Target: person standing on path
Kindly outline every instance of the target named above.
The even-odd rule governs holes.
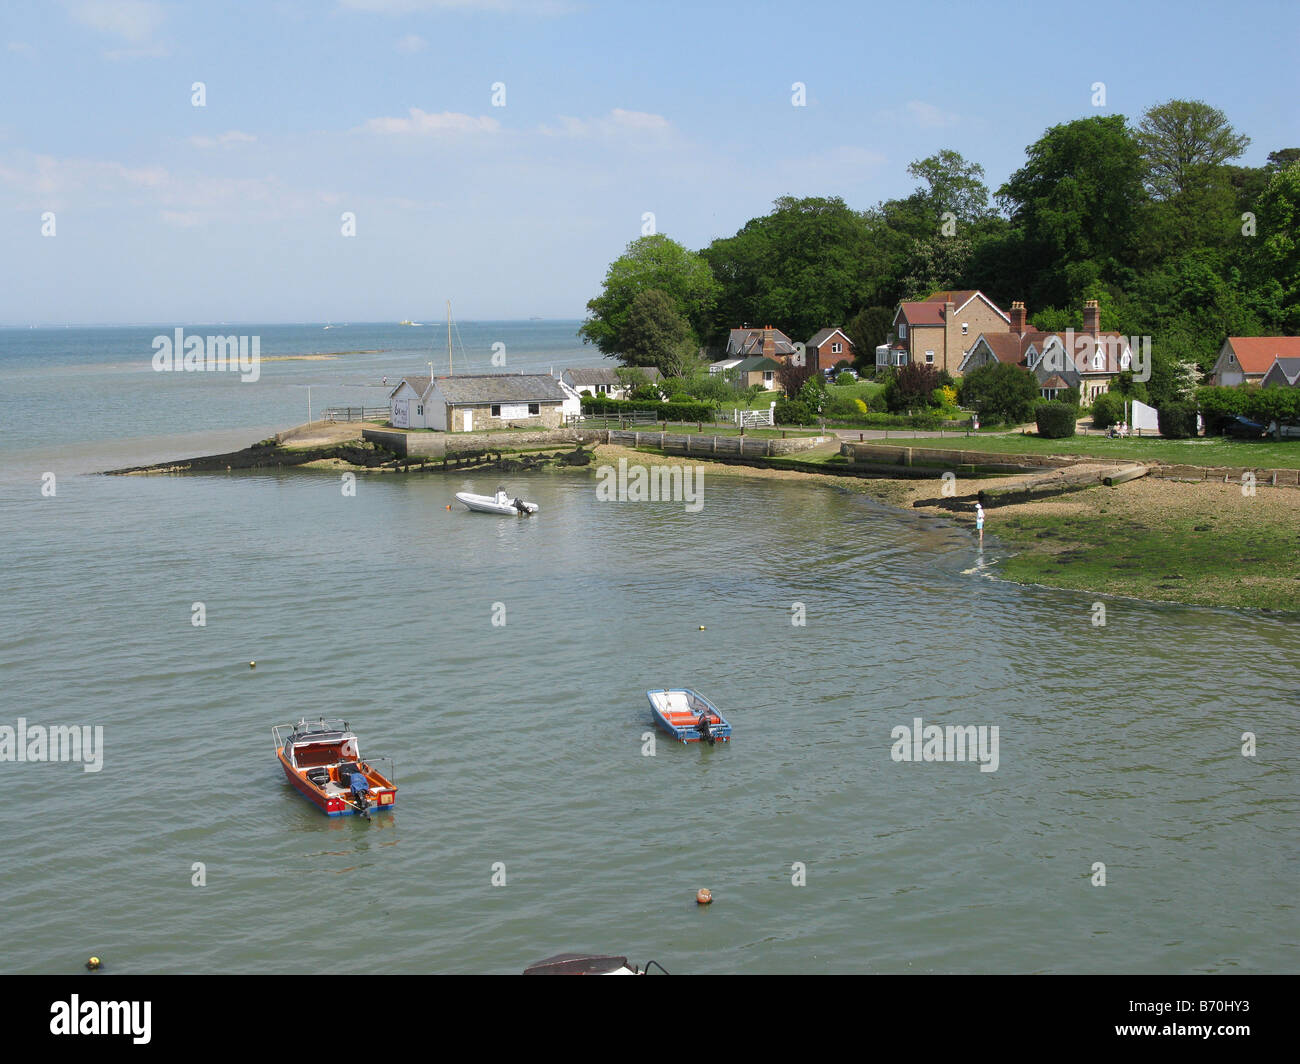
[[[975,508],[976,524],[976,529],[979,535],[979,544],[982,549],[983,538],[984,516],[984,509],[978,501]]]

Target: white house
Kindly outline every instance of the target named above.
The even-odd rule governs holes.
[[[561,380],[579,393],[613,399],[622,399],[627,397],[628,390],[623,381],[618,377],[616,369],[608,367],[580,367],[578,368],[566,368],[563,372]],[[625,367],[636,369],[649,385],[656,383],[661,377],[660,371],[653,367]]]
[[[439,427],[430,423],[426,414],[428,394],[431,388],[431,378],[427,376],[402,377],[398,385],[389,394],[390,424],[397,428],[428,428]]]
[[[390,394],[390,423],[397,428],[425,428],[440,431],[464,432],[506,428],[556,428],[563,423],[562,406],[573,397],[555,378],[545,374],[471,374],[440,377],[405,377]]]

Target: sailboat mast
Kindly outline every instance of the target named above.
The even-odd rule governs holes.
[[[447,335],[449,368],[449,375],[453,375],[454,371],[452,368],[452,336],[451,317],[450,302],[448,299],[447,304]]]

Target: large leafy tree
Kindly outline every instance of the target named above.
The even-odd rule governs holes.
[[[1021,282],[1033,304],[1063,306],[1078,302],[1083,291],[1095,281],[1120,280],[1131,262],[1136,241],[1134,218],[1146,195],[1142,186],[1142,160],[1139,146],[1120,115],[1076,120],[1050,129],[1027,149],[1028,161],[999,189],[998,196],[1010,214],[1012,225],[1019,233]]]
[[[915,193],[937,221],[946,213],[952,213],[959,224],[972,225],[984,219],[990,214],[989,191],[984,181],[984,168],[977,163],[969,162],[959,153],[945,148],[931,157],[911,162],[908,167],[909,175],[922,181],[925,185]]]
[[[864,303],[864,279],[879,275],[884,258],[871,239],[871,229],[863,215],[850,209],[841,198],[805,198],[781,197],[768,215],[748,221],[734,236],[714,241],[703,253],[722,286],[711,337],[718,341],[728,329],[745,325],[776,325],[797,341],[804,341],[823,326],[840,325]]]
[[[707,326],[719,293],[719,286],[703,258],[661,233],[631,241],[624,254],[609,266],[600,295],[587,302],[588,317],[578,332],[585,342],[593,343],[605,354],[612,357],[622,354],[637,339],[627,329],[628,318],[637,295],[652,290],[661,292],[679,317],[689,325],[691,342],[698,340]]]
[[[1152,107],[1146,111],[1135,133],[1146,167],[1146,184],[1153,197],[1160,201],[1198,191],[1228,160],[1240,157],[1251,143],[1249,137],[1236,133],[1223,112],[1203,102],[1174,99]]]
[[[676,375],[681,355],[691,344],[691,328],[669,296],[660,289],[647,289],[634,296],[623,326],[623,338],[619,354],[625,365],[658,368],[666,376]]]
[[[1247,239],[1246,272],[1255,309],[1272,329],[1290,335],[1300,334],[1300,161],[1274,173],[1258,205],[1256,235]]]

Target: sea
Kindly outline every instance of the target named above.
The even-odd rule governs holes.
[[[1296,892],[1300,679],[1294,618],[1107,597],[1102,625],[1092,595],[999,581],[996,520],[981,547],[963,522],[922,517],[821,485],[702,473],[700,504],[598,497],[595,472],[358,475],[353,493],[338,473],[299,470],[109,477],[102,470],[236,449],[334,406],[379,406],[397,377],[447,369],[446,323],[185,324],[185,334],[258,336],[260,375],[154,370],[154,343],[177,325],[0,329],[0,790],[8,804],[0,862],[0,972],[72,973],[93,953],[113,973],[512,973],[556,952],[606,952],[680,973],[1257,973],[1300,969]],[[399,791],[393,811],[330,820],[292,791],[278,767],[270,729],[304,717],[348,720],[365,756],[391,755]],[[577,338],[578,321],[464,322],[452,326],[455,372],[545,372],[603,361]],[[683,746],[652,727],[647,690],[688,686],[712,698],[734,727],[731,743]],[[89,739],[76,760],[17,759],[18,730],[77,727]],[[456,491],[493,492],[499,485],[541,505],[529,520],[473,514],[452,501]],[[954,740],[978,732],[995,762]]]

